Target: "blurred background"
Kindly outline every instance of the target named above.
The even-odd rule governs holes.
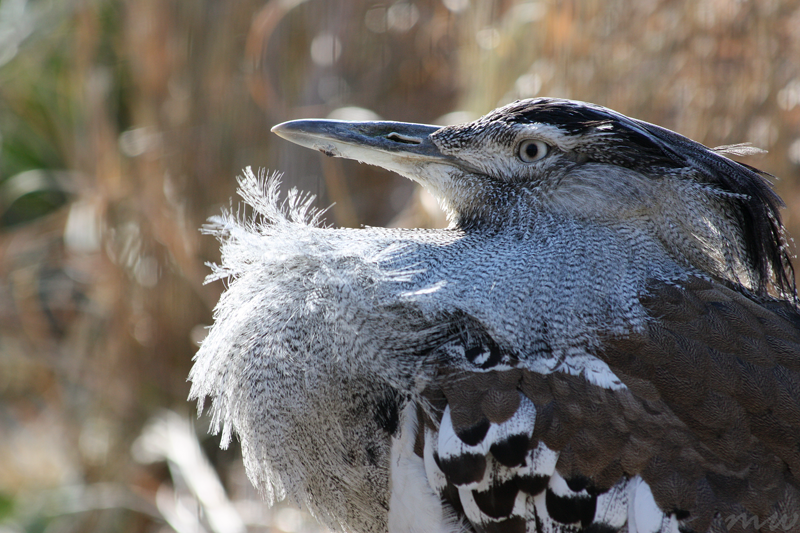
[[[283,171],[285,184],[317,194],[319,207],[335,204],[326,217],[335,225],[443,226],[444,221],[432,199],[398,176],[348,161],[329,159],[271,136],[270,127],[285,120],[309,117],[394,120],[446,124],[470,120],[514,99],[544,95],[592,101],[675,130],[711,146],[749,141],[770,152],[745,161],[780,177],[774,183],[788,205],[783,215],[792,235],[800,235],[800,0],[493,0],[0,0],[0,532],[169,532],[318,531],[314,521],[287,505],[268,510],[247,482],[236,445],[223,452],[187,398],[190,361],[209,324],[223,283],[203,284],[208,262],[218,260],[217,242],[197,231],[206,219],[232,203],[236,176],[244,166]]]

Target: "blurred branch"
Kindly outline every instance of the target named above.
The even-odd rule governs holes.
[[[148,422],[141,435],[133,444],[132,454],[139,462],[148,463],[165,460],[168,464],[176,487],[169,489],[165,484],[159,488],[156,498],[158,508],[173,528],[180,533],[204,530],[198,519],[199,514],[192,511],[199,506],[207,519],[211,530],[217,533],[243,533],[246,526],[229,500],[217,474],[203,453],[194,431],[188,420],[171,411],[163,411]]]

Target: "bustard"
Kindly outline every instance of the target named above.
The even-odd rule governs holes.
[[[270,500],[290,496],[332,529],[350,532],[696,532],[800,530],[800,322],[791,267],[779,214],[781,202],[760,171],[724,157],[747,149],[738,146],[710,149],[670,131],[586,102],[542,98],[514,102],[468,124],[444,127],[390,122],[291,121],[273,128],[279,136],[327,154],[385,167],[418,182],[436,197],[452,223],[444,230],[322,228],[307,198],[295,192],[279,203],[277,178],[245,172],[239,190],[254,214],[217,217],[207,229],[222,241],[222,261],[210,277],[230,280],[190,375],[193,399],[211,398],[214,428],[223,432],[223,446],[237,433],[250,479]]]

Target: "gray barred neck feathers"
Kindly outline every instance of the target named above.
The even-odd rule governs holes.
[[[650,246],[663,249],[675,262],[696,273],[706,273],[754,291],[758,285],[758,276],[748,261],[742,231],[724,196],[720,197],[716,188],[698,183],[687,171],[685,176],[653,176],[629,169],[604,163],[563,161],[554,163],[549,173],[527,180],[501,180],[493,177],[462,174],[448,179],[437,180],[437,184],[453,184],[434,191],[449,214],[454,227],[465,231],[486,233],[509,232],[522,238],[536,236],[546,238],[548,234],[562,230],[566,221],[573,221],[571,232],[582,226],[603,225],[635,233],[650,241]]]

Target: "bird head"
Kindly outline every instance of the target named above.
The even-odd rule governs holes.
[[[794,279],[779,213],[782,203],[763,173],[722,155],[747,151],[737,147],[713,150],[671,131],[593,104],[561,99],[539,98],[513,102],[469,123],[442,127],[398,122],[350,122],[327,120],[295,120],[275,126],[272,131],[288,140],[332,156],[348,158],[383,167],[418,182],[435,196],[454,227],[469,231],[541,226],[543,220],[598,224],[649,235],[677,261],[761,295],[794,296]]]

